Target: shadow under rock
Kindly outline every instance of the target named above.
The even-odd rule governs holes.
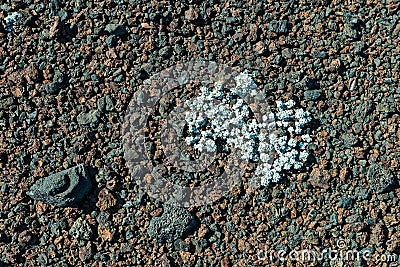
[[[72,39],[78,35],[78,26],[75,24],[63,24],[65,25],[60,25],[61,30],[62,29],[60,34],[58,38],[58,41],[64,44],[68,42],[72,42]],[[60,24],[62,23],[61,21]]]
[[[92,188],[82,201],[71,206],[72,207],[78,208],[84,211],[85,213],[89,214],[94,211],[97,210],[96,202],[96,198],[98,194],[98,184],[94,178],[98,173],[98,169],[92,166],[87,166],[87,167],[92,185]]]

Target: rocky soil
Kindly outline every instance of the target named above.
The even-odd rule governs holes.
[[[379,256],[400,254],[400,91],[399,80],[400,58],[400,4],[397,0],[231,1],[148,1],[126,0],[65,1],[4,0],[0,5],[0,234],[0,265],[9,266],[326,266],[396,266],[400,261],[388,262]],[[314,156],[308,170],[291,173],[282,181],[248,194],[243,184],[213,204],[185,209],[173,207],[151,198],[133,181],[124,159],[121,138],[121,127],[126,109],[135,90],[150,76],[170,66],[193,59],[209,60],[245,69],[255,74],[256,84],[267,91],[266,97],[272,101],[294,99],[319,122],[310,135],[315,142],[307,147]],[[337,248],[339,239],[345,239],[347,248],[359,251],[371,249],[371,260],[306,262],[260,258],[260,252]]]

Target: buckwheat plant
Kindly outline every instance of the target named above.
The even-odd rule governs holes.
[[[17,12],[14,12],[12,13],[6,17],[4,19],[5,22],[4,29],[9,32],[13,31],[15,23],[22,18],[22,14],[21,14]]]
[[[296,104],[292,99],[286,102],[276,101],[277,113],[271,113],[263,116],[261,121],[252,118],[249,106],[242,98],[248,93],[252,95],[256,94],[257,86],[249,73],[245,71],[235,78],[236,86],[228,90],[218,83],[211,88],[204,87],[200,88],[201,93],[196,97],[185,102],[191,110],[185,112],[185,117],[189,130],[189,135],[185,140],[187,144],[192,146],[200,152],[204,151],[211,152],[219,151],[226,153],[230,151],[230,146],[239,149],[241,159],[259,163],[254,171],[255,179],[261,180],[261,185],[266,186],[272,182],[278,182],[282,177],[282,172],[301,168],[308,157],[307,146],[312,140],[308,134],[303,133],[311,118],[309,113],[300,108],[295,108]]]

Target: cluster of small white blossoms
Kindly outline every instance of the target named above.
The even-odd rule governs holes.
[[[255,95],[257,86],[249,73],[244,72],[235,77],[236,86],[228,92],[224,92],[224,87],[219,83],[215,84],[213,90],[202,86],[200,95],[185,102],[191,110],[185,113],[185,119],[188,124],[191,135],[185,139],[186,143],[199,151],[215,152],[217,148],[217,139],[224,140],[227,146],[222,148],[222,152],[229,152],[229,145],[239,150],[242,159],[259,163],[254,173],[256,178],[260,178],[262,185],[267,185],[271,182],[276,182],[281,179],[282,170],[298,169],[302,167],[308,156],[306,148],[311,139],[308,134],[302,135],[304,126],[311,120],[310,114],[302,109],[291,109],[296,105],[292,99],[287,102],[277,101],[278,112],[275,114],[271,113],[267,116],[263,116],[261,122],[249,118],[250,108],[242,98],[248,93]],[[276,128],[286,128],[285,135],[279,136],[275,133],[269,133]],[[276,156],[272,158],[270,156],[275,149]]]
[[[255,172],[256,177],[261,177],[261,185],[268,185],[271,181],[276,182],[281,179],[281,174],[282,170],[299,169],[303,166],[309,155],[306,150],[307,146],[312,140],[309,134],[303,134],[306,124],[311,121],[311,117],[309,113],[300,108],[294,109],[295,103],[292,99],[286,102],[276,101],[278,110],[276,114],[270,112],[270,119],[275,120],[267,126],[269,130],[276,129],[281,129],[281,135],[277,135],[278,131],[275,131],[269,134],[269,141],[272,145],[276,155],[272,163],[263,161],[258,166]]]
[[[4,18],[5,24],[4,29],[9,32],[13,30],[14,24],[16,22],[22,18],[22,14],[15,12],[11,13],[11,14]]]

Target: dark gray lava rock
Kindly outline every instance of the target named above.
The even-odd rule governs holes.
[[[103,111],[112,111],[114,108],[114,104],[112,99],[109,95],[105,95],[104,97],[98,99],[97,104],[98,110]]]
[[[118,36],[122,36],[127,34],[127,32],[125,28],[121,25],[117,24],[110,23],[112,24],[107,24],[105,28],[105,31],[113,35]]]
[[[287,33],[289,30],[289,24],[287,20],[283,20],[279,21],[275,20],[273,20],[269,23],[268,28],[269,30],[273,32],[280,33]]]
[[[92,238],[93,234],[93,232],[88,222],[87,221],[82,219],[83,218],[78,218],[74,223],[70,229],[69,232],[69,234],[77,240],[79,241],[82,240],[89,240]]]
[[[82,200],[84,196],[88,193],[92,186],[87,168],[82,164],[51,175],[45,178],[39,179],[36,183],[32,185],[30,189],[27,193],[31,198],[59,207],[66,206],[76,203]]]
[[[159,51],[159,55],[164,58],[168,58],[171,54],[172,50],[170,46],[168,46],[161,48]]]
[[[343,196],[339,201],[338,206],[339,208],[350,209],[351,209],[353,205],[353,201],[350,197],[346,196]]]
[[[358,142],[358,138],[354,135],[350,133],[344,133],[346,134],[342,134],[342,138],[344,147],[349,148],[357,144]]]
[[[379,164],[374,164],[369,167],[367,175],[367,179],[369,184],[372,189],[379,193],[387,192],[394,187],[395,183],[394,176],[390,170]]]
[[[327,58],[328,55],[327,54],[325,51],[315,50],[312,52],[312,56],[315,58],[320,58],[324,59]]]
[[[320,91],[322,90],[308,90],[304,92],[304,98],[308,101],[312,101],[316,100],[320,98],[322,92]]]
[[[365,200],[369,198],[369,193],[367,188],[357,187],[355,189],[355,195],[359,197],[363,200]]]
[[[115,47],[117,44],[117,40],[115,36],[116,35],[109,35],[111,36],[107,37],[106,42],[107,46],[110,47]]]
[[[96,124],[98,121],[100,116],[100,112],[97,110],[92,110],[86,113],[80,113],[77,117],[77,122],[81,125]]]
[[[149,226],[147,230],[149,236],[158,242],[173,242],[173,241],[183,237],[185,233],[193,229],[196,225],[196,220],[185,208],[168,204],[165,204],[163,208],[163,214],[159,217],[153,217],[150,222]]]

